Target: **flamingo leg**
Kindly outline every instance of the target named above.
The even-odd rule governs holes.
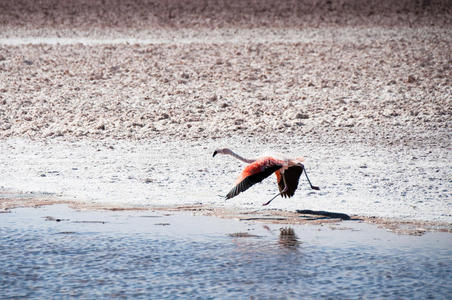
[[[264,206],[265,206],[271,203],[277,196],[281,195],[287,191],[288,189],[286,182],[285,176],[283,175],[284,188],[281,192],[277,194],[268,201],[262,204]]]
[[[313,186],[310,181],[305,168],[303,168],[304,170],[304,172],[309,184],[310,184],[311,189],[318,190],[319,190],[321,189],[317,186]]]
[[[262,204],[264,206],[265,206],[271,203],[272,201],[273,200],[278,196],[282,194],[282,192],[275,195],[275,196],[268,201]]]

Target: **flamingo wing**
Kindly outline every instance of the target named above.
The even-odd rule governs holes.
[[[252,173],[245,177],[236,184],[226,196],[226,200],[232,198],[236,196],[240,193],[246,190],[255,184],[260,182],[282,167],[282,164],[274,164],[263,167],[257,172]],[[252,167],[252,165],[249,166]]]
[[[298,186],[299,180],[300,177],[304,169],[304,167],[302,164],[298,164],[290,167],[286,170],[285,170],[283,174],[277,175],[278,185],[282,197],[289,197],[289,198],[293,196]],[[287,190],[283,193],[285,186],[282,176],[286,177],[285,178],[285,181],[287,185]]]

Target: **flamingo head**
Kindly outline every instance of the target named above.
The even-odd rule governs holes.
[[[231,154],[232,151],[230,149],[226,148],[219,148],[221,149],[216,149],[213,154],[213,158],[214,157],[218,154]]]

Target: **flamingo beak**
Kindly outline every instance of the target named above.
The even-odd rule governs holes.
[[[216,157],[215,156],[218,152],[215,150],[212,157]]]

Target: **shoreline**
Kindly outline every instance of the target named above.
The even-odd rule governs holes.
[[[21,208],[39,208],[47,206],[53,206],[64,205],[71,209],[82,212],[84,211],[139,212],[159,211],[164,212],[188,212],[198,216],[209,216],[224,219],[233,219],[241,221],[250,221],[256,223],[290,225],[319,225],[317,226],[340,224],[346,228],[349,223],[364,223],[374,225],[378,228],[382,228],[396,234],[420,236],[428,232],[437,232],[452,233],[452,224],[444,222],[425,221],[413,220],[405,220],[394,218],[387,218],[371,216],[347,215],[350,219],[348,220],[337,217],[328,217],[323,215],[306,213],[300,213],[278,209],[258,210],[232,208],[228,208],[211,205],[179,205],[157,206],[149,205],[145,207],[123,206],[105,205],[60,199],[50,196],[46,198],[32,193],[24,197],[16,193],[14,198],[8,198],[6,191],[0,191],[0,215],[4,213],[11,213],[13,210]],[[341,214],[337,212],[326,212],[333,214]]]

